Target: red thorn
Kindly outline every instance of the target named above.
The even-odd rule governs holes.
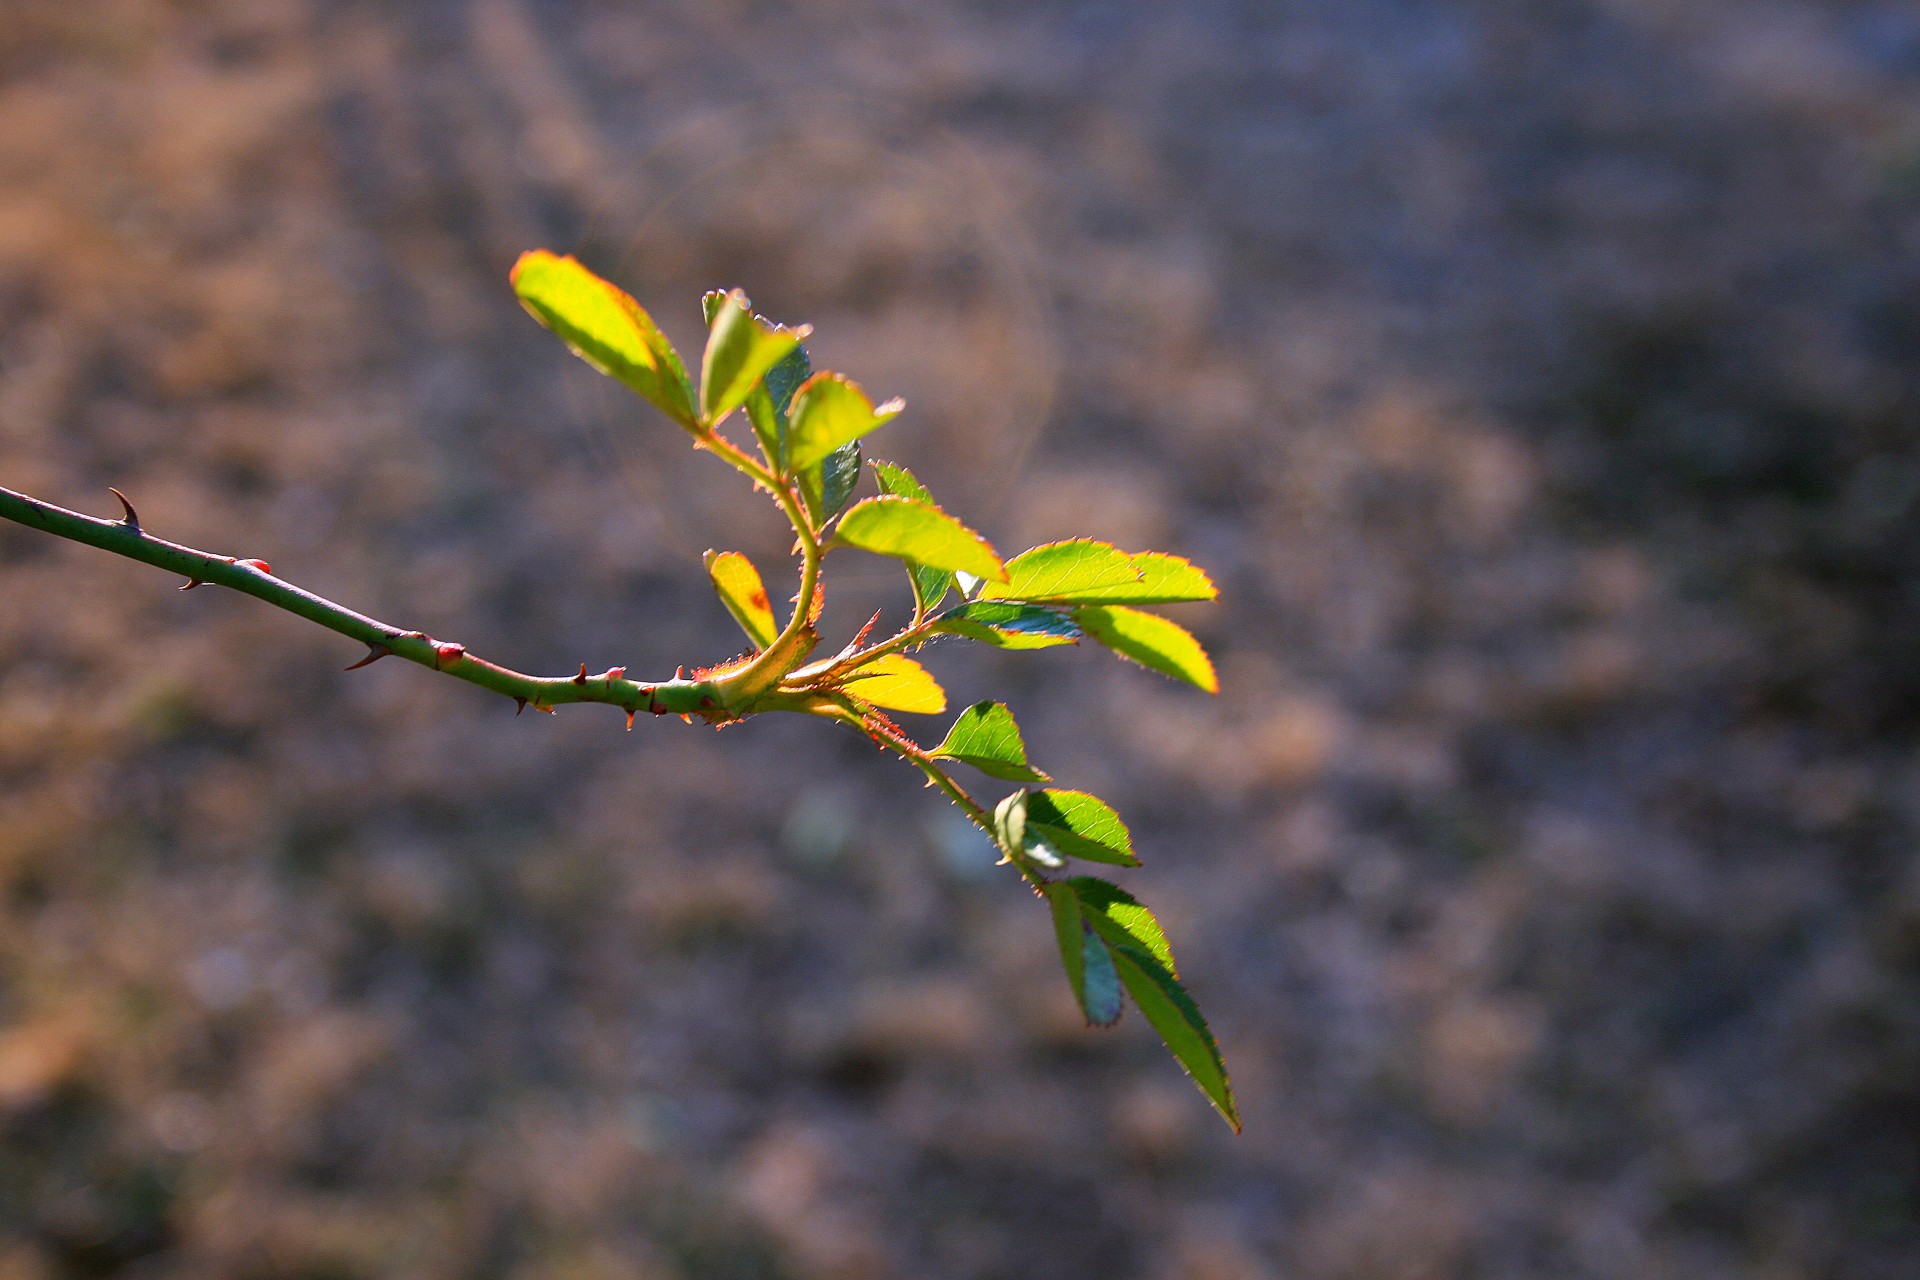
[[[683,680],[685,675],[685,670],[684,666],[676,666],[675,680]]]
[[[628,732],[632,731],[638,710],[630,709],[626,711],[626,728]]]
[[[555,710],[552,706],[536,702],[533,705],[537,712],[551,715],[556,714]]]
[[[681,713],[680,717],[684,723],[689,724],[691,723],[691,715],[685,713]]]
[[[452,643],[437,643],[433,646],[437,668],[447,663],[453,662],[463,656],[466,651],[463,645]]]
[[[205,584],[202,580],[191,578],[186,583],[178,589],[181,591],[189,591]]]
[[[122,522],[129,530],[137,534],[142,532],[140,521],[134,508],[127,498],[116,488],[109,487],[109,492],[113,494],[123,507],[124,515]]]
[[[349,671],[355,670],[367,666],[380,659],[390,655],[392,651],[387,646],[376,644],[368,644],[369,653],[362,659],[342,670]]]
[[[515,700],[517,704],[516,713],[516,717],[523,713],[528,704],[528,698],[516,696]]]
[[[271,566],[263,560],[257,559],[240,559],[234,563],[252,568],[265,575],[271,575]]]
[[[588,679],[586,663],[582,662],[580,666],[578,674],[572,678],[572,682],[578,685],[584,685]]]
[[[849,646],[849,650],[857,650],[880,619],[882,611],[877,610],[870,620],[859,631]]]

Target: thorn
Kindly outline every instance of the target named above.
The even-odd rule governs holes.
[[[368,654],[362,659],[342,670],[351,671],[367,666],[380,659],[390,655],[392,650],[384,645],[376,644],[368,644]]]
[[[536,711],[551,715],[556,714],[555,709],[551,706],[543,703],[535,702],[533,705]]]
[[[453,643],[435,643],[433,647],[435,658],[436,669],[441,668],[444,664],[456,661],[466,653],[464,646]]]
[[[632,731],[637,713],[636,709],[630,709],[626,711],[626,728],[628,732]]]
[[[572,682],[578,685],[584,685],[588,679],[586,663],[582,662],[580,666],[578,674],[572,678]]]
[[[685,671],[684,666],[677,666],[674,679],[677,681],[684,679]]]
[[[867,637],[881,617],[881,610],[876,610],[875,614],[860,630],[854,638],[849,647],[849,652],[857,650]]]
[[[190,578],[184,585],[179,588],[180,591],[189,591],[198,587],[205,585],[203,581],[198,579]]]
[[[120,522],[133,533],[138,534],[142,533],[141,525],[135,509],[126,497],[116,488],[109,487],[109,491],[118,499],[123,508],[125,518]]]
[[[689,724],[691,723],[691,714],[681,713],[680,717],[684,723]]]
[[[271,576],[271,566],[263,560],[257,559],[239,559],[234,563],[252,568],[263,574]]]
[[[624,679],[625,675],[625,667],[611,667],[599,678],[604,681],[615,681]]]
[[[516,717],[523,713],[528,704],[528,698],[516,696],[514,700],[517,702]]]

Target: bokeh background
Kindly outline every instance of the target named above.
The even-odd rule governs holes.
[[[1136,1019],[1094,1034],[1071,1009],[1043,911],[908,771],[822,726],[757,722],[721,733],[582,707],[547,718],[396,662],[344,676],[353,646],[260,605],[8,526],[0,541],[0,1277],[603,1280],[1136,1277],[1152,1280],[1911,1276],[1920,1264],[1920,456],[1920,11],[1897,0],[1268,0],[1179,4],[0,0],[0,483],[106,515],[115,483],[162,536],[270,561],[303,586],[528,670],[670,669],[738,651],[697,559],[712,545],[783,562],[778,516],[533,326],[504,282],[521,249],[572,249],[634,291],[688,347],[705,287],[743,285],[770,316],[816,324],[815,357],[912,406],[875,444],[1006,549],[1082,532],[1193,555],[1223,583],[1221,603],[1177,610],[1221,659],[1218,701],[1091,652],[929,654],[957,701],[1005,695],[1054,775],[1116,801],[1148,858],[1127,883],[1161,910],[1234,1067],[1248,1132],[1233,1139]],[[836,564],[835,627],[903,595],[894,565]]]

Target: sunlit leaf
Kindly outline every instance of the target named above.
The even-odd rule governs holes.
[[[835,537],[838,543],[940,569],[963,570],[986,578],[1001,579],[1006,572],[990,545],[978,535],[932,504],[895,496],[884,496],[860,501],[840,520]]]
[[[909,565],[908,570],[916,598],[916,616],[924,617],[944,599],[955,577],[948,570]],[[878,485],[883,494],[916,500],[931,506],[935,505],[930,494],[914,475],[904,467],[877,460],[873,465]]]
[[[1069,884],[1054,881],[1044,888],[1051,909],[1062,961],[1072,990],[1089,1023],[1096,1026],[1110,1026],[1118,1020],[1122,1009],[1121,986],[1112,958],[1103,942],[1082,917],[1077,896]]]
[[[680,358],[643,308],[622,290],[594,274],[571,256],[561,257],[543,249],[523,254],[512,269],[511,282],[524,307],[589,364],[620,381],[684,425],[695,426],[696,418],[689,380]]]
[[[1077,624],[1065,613],[1040,606],[1001,601],[973,601],[955,607],[940,615],[934,626],[934,631],[961,636],[1004,649],[1017,650],[1037,649],[1077,643],[1081,633]]]
[[[1120,979],[1142,1013],[1176,1059],[1237,1134],[1241,1126],[1228,1075],[1217,1043],[1199,1010],[1177,978],[1146,953],[1130,948],[1114,947],[1110,954]]]
[[[746,295],[735,289],[710,306],[710,330],[702,362],[701,413],[708,427],[718,423],[745,401],[752,387],[811,331],[809,325],[785,330],[752,313]]]
[[[1081,791],[1050,788],[1030,793],[1026,801],[1025,838],[1029,852],[1041,845],[1062,856],[1125,866],[1138,865],[1127,827],[1111,807],[1093,795]]]
[[[807,467],[842,446],[874,430],[895,418],[904,409],[904,401],[895,398],[876,407],[858,385],[836,373],[822,372],[811,375],[794,393],[786,448],[788,465],[795,469]]]
[[[1049,777],[1028,763],[1023,740],[1016,722],[1004,703],[984,701],[967,708],[956,720],[943,741],[931,754],[939,758],[952,759],[969,765],[990,776],[1016,782],[1045,782]]]
[[[1218,678],[1208,654],[1193,635],[1169,619],[1128,607],[1116,606],[1081,606],[1072,615],[1087,634],[1122,656],[1213,693],[1218,693]]]
[[[1214,600],[1219,591],[1206,572],[1182,557],[1160,552],[1146,552],[1130,556],[1130,563],[1138,579],[1132,582],[1111,583],[1074,593],[1073,600],[1079,603],[1129,603],[1140,604]]]
[[[888,654],[880,657],[844,678],[842,684],[846,693],[880,708],[911,713],[938,714],[947,708],[945,691],[928,671],[918,662],[898,654]]]
[[[715,590],[722,602],[757,648],[763,649],[772,643],[779,629],[760,575],[754,565],[742,554],[735,552],[717,552],[709,550],[705,556],[705,564]]]
[[[1096,877],[1078,876],[1065,881],[1074,888],[1088,922],[1113,944],[1136,947],[1143,950],[1177,977],[1178,971],[1165,932],[1150,909],[1118,886]]]
[[[1093,589],[1138,583],[1139,575],[1129,555],[1104,542],[1075,540],[1039,546],[1020,553],[1006,563],[1007,575],[1004,581],[984,583],[979,594],[981,599],[1042,600],[1075,600]]]
[[[801,497],[816,526],[822,525],[840,512],[852,495],[860,476],[861,444],[856,440],[849,442],[814,465],[800,470],[798,477]]]

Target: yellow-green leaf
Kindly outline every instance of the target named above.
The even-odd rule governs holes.
[[[717,552],[710,550],[705,555],[705,564],[715,590],[722,602],[757,648],[764,649],[772,643],[779,631],[762,579],[754,565],[742,554],[735,552]]]
[[[1041,606],[1003,601],[970,601],[943,612],[935,623],[935,631],[961,636],[1004,649],[1019,650],[1037,649],[1077,643],[1082,633],[1076,623],[1064,613]]]
[[[1124,606],[1083,606],[1074,610],[1074,618],[1085,632],[1114,652],[1150,668],[1192,684],[1211,693],[1218,693],[1217,675],[1208,654],[1193,635],[1169,619]]]
[[[1073,599],[1094,588],[1137,583],[1139,577],[1130,556],[1107,543],[1083,539],[1043,545],[1024,551],[1007,562],[1005,579],[982,585],[980,599],[1036,600]]]
[[[1146,552],[1130,556],[1131,567],[1138,576],[1136,581],[1098,586],[1073,596],[1075,602],[1092,604],[1125,603],[1140,604],[1214,600],[1219,591],[1206,572],[1182,557],[1160,552]]]
[[[951,588],[954,576],[950,571],[922,566],[909,566],[908,571],[915,595],[917,617],[923,617],[940,603]],[[935,506],[931,495],[912,473],[905,467],[882,461],[872,463],[878,486],[883,494],[899,496]]]
[[[841,682],[845,692],[860,700],[884,709],[921,714],[939,714],[947,708],[945,690],[919,662],[897,654],[887,654],[860,668]]]
[[[840,519],[834,540],[839,543],[934,568],[964,571],[986,579],[1003,580],[1007,573],[991,546],[977,534],[932,504],[897,496],[884,496],[859,502]]]
[[[934,757],[956,760],[971,766],[990,776],[1016,782],[1045,782],[1049,776],[1028,764],[1024,743],[1016,722],[1006,706],[999,702],[984,701],[967,708],[956,720],[943,741],[931,753]]]
[[[894,398],[876,407],[858,385],[836,373],[822,372],[810,376],[794,394],[789,418],[786,450],[788,467],[797,471],[821,461],[833,451],[894,419],[904,408],[904,401]]]
[[[811,331],[810,325],[786,330],[754,314],[745,295],[736,289],[709,304],[710,330],[703,358],[700,399],[702,417],[707,426],[712,427],[740,406],[761,378]]]
[[[696,418],[688,376],[677,354],[644,309],[634,299],[569,256],[560,256],[543,249],[523,254],[512,269],[510,281],[524,307],[590,365],[619,380],[685,426],[695,427]]]
[[[1024,839],[1027,853],[1049,852],[1048,865],[1056,865],[1065,856],[1122,866],[1139,865],[1131,844],[1130,832],[1114,810],[1099,798],[1082,791],[1051,788],[1028,793],[1024,801]]]

